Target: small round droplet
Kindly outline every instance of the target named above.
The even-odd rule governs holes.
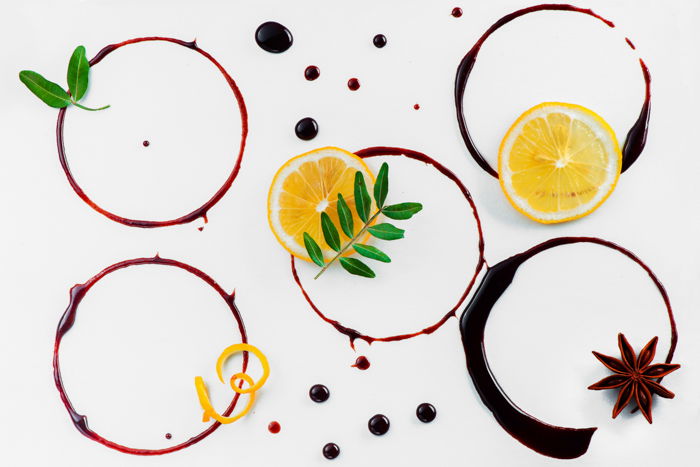
[[[453,17],[458,18],[462,16],[463,12],[463,11],[460,7],[456,7],[452,10],[451,14]]]
[[[279,433],[281,429],[281,425],[277,421],[273,421],[268,424],[268,429],[270,433],[275,434]]]
[[[291,32],[284,26],[276,22],[265,22],[258,27],[255,33],[255,39],[257,44],[264,50],[273,53],[280,53],[289,49],[293,42],[293,38]]]
[[[360,83],[358,79],[356,78],[350,78],[347,83],[348,87],[351,91],[355,91],[359,89],[360,87]]]
[[[309,392],[309,396],[313,402],[321,403],[328,400],[330,396],[330,392],[328,388],[324,385],[320,384],[315,384],[310,388]]]
[[[379,436],[386,434],[388,432],[390,425],[390,421],[386,416],[381,414],[377,414],[370,418],[368,425],[369,431],[373,434]]]
[[[413,107],[414,109],[415,110],[419,110],[420,108],[420,106],[417,102],[416,105],[415,103]]]
[[[373,40],[373,44],[378,48],[383,48],[387,43],[387,39],[385,35],[381,34],[378,34],[374,36]]]
[[[356,360],[355,364],[351,366],[360,370],[367,370],[371,365],[370,361],[364,356],[359,356]]]
[[[144,147],[148,147],[150,146],[150,142],[148,140],[144,140],[142,144]]]
[[[340,453],[340,449],[338,445],[334,443],[327,443],[323,448],[322,452],[323,452],[324,457],[328,459],[334,459],[338,457]]]
[[[421,403],[416,410],[416,415],[419,420],[424,423],[429,423],[433,421],[436,417],[436,409],[432,404],[428,403]]]
[[[309,117],[305,117],[297,122],[295,126],[295,132],[297,137],[303,140],[307,141],[312,139],[316,137],[318,133],[318,125],[314,118]]]
[[[172,434],[170,433],[166,433],[165,436],[165,438],[169,440],[170,439],[172,438]]]
[[[311,65],[305,69],[304,75],[306,80],[309,81],[313,81],[320,77],[320,70],[317,66]]]

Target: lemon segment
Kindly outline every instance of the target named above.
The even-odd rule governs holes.
[[[503,190],[510,203],[520,212],[533,220],[543,223],[557,223],[573,220],[591,213],[601,205],[613,191],[621,171],[622,155],[618,142],[612,129],[602,118],[590,110],[578,105],[563,103],[543,103],[530,109],[520,116],[507,132],[500,146],[498,164],[499,179]]]

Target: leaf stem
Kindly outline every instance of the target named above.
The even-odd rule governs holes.
[[[354,243],[358,241],[360,237],[364,234],[373,221],[382,213],[382,210],[380,209],[370,217],[359,232],[333,257],[319,272],[314,278],[314,280],[318,279],[330,266],[334,262],[342,256]]]
[[[110,105],[108,105],[98,108],[90,108],[82,105],[75,101],[76,100],[71,99],[71,103],[77,107],[88,111],[98,111],[106,109],[110,107]]]

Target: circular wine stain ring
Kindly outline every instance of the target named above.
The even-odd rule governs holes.
[[[484,256],[484,249],[485,243],[480,219],[477,209],[470,192],[457,176],[444,166],[424,153],[408,149],[396,147],[371,147],[354,152],[362,159],[381,156],[401,156],[431,165],[439,172],[453,182],[459,189],[467,201],[477,224],[478,240],[478,257],[475,271],[458,301],[439,321],[421,330],[410,333],[400,334],[381,337],[374,337],[343,325],[338,321],[328,317],[317,307],[303,286],[296,269],[295,258],[291,255],[291,268],[293,277],[304,297],[310,306],[319,317],[350,339],[350,344],[354,349],[354,340],[359,339],[371,344],[375,342],[392,342],[405,340],[421,335],[427,335],[431,334],[441,327],[450,317],[456,316],[456,311],[464,301],[474,286],[477,276],[486,263]]]
[[[541,421],[522,410],[510,400],[498,383],[489,366],[485,353],[484,337],[485,327],[492,309],[500,297],[510,285],[518,269],[522,264],[537,254],[555,247],[577,243],[592,243],[618,251],[636,263],[646,272],[661,295],[667,311],[671,333],[670,347],[666,359],[666,364],[671,362],[677,345],[678,335],[675,321],[669,297],[664,287],[651,269],[632,252],[614,243],[594,237],[561,237],[548,240],[524,252],[511,257],[487,269],[481,283],[460,318],[460,330],[466,358],[466,365],[473,384],[482,401],[505,431],[527,447],[541,454],[555,458],[568,459],[579,457],[586,452],[596,428],[577,429],[554,426]]]
[[[174,219],[161,221],[132,219],[120,216],[103,208],[91,200],[78,183],[70,170],[65,149],[63,130],[66,108],[59,109],[58,115],[56,133],[59,161],[72,188],[81,199],[97,212],[114,221],[131,227],[152,228],[170,226],[189,223],[199,218],[206,220],[208,211],[225,195],[232,185],[240,170],[248,132],[248,120],[247,111],[243,96],[234,80],[218,61],[210,54],[198,47],[196,40],[190,42],[168,37],[141,37],[114,44],[107,45],[96,54],[90,61],[90,66],[95,66],[111,53],[124,46],[144,42],[167,42],[183,46],[200,54],[212,63],[220,72],[227,82],[237,102],[241,118],[241,139],[238,154],[233,167],[228,177],[223,184],[208,201],[198,208],[180,217]]]
[[[498,172],[488,163],[477,147],[469,131],[464,114],[464,96],[468,80],[477,58],[478,53],[486,40],[496,31],[509,22],[526,14],[542,11],[567,11],[585,14],[599,20],[609,27],[614,28],[614,23],[597,14],[593,10],[581,8],[566,4],[541,4],[515,11],[501,18],[488,29],[471,48],[463,58],[458,67],[455,80],[455,105],[458,124],[462,138],[471,156],[480,167],[491,176],[499,178]],[[650,73],[644,61],[640,57],[639,61],[645,83],[645,99],[638,118],[628,132],[622,150],[623,154],[621,172],[625,172],[640,156],[646,143],[651,104],[651,94],[650,90],[651,78]],[[626,38],[628,44],[632,43]]]
[[[79,305],[89,290],[100,280],[112,272],[133,266],[146,265],[160,265],[179,268],[199,278],[211,287],[223,298],[235,318],[242,342],[247,344],[247,335],[241,315],[235,304],[235,294],[228,294],[209,276],[200,270],[189,265],[175,260],[163,258],[157,255],[155,257],[130,259],[109,266],[82,284],[77,284],[71,288],[69,305],[60,320],[57,329],[53,354],[53,370],[54,380],[60,396],[76,429],[86,437],[107,447],[128,454],[147,456],[162,455],[181,450],[197,443],[212,433],[220,426],[220,422],[215,422],[202,432],[177,445],[160,449],[144,449],[127,447],[104,438],[89,428],[87,417],[79,413],[73,406],[63,385],[59,361],[59,351],[62,340],[66,333],[71,329],[75,322]],[[228,416],[233,412],[240,396],[237,392],[223,415]],[[244,352],[242,367],[243,373],[247,369],[249,357]]]

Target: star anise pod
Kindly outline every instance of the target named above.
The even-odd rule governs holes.
[[[623,334],[618,333],[618,345],[623,359],[619,359],[592,351],[593,355],[605,366],[615,373],[588,387],[590,390],[619,389],[618,397],[612,413],[612,418],[616,418],[619,414],[630,402],[634,398],[638,407],[649,423],[652,423],[652,395],[656,394],[661,397],[672,399],[674,394],[659,384],[657,380],[678,369],[681,365],[664,363],[658,364],[651,364],[655,354],[658,337],[654,337],[636,356],[633,349]]]

